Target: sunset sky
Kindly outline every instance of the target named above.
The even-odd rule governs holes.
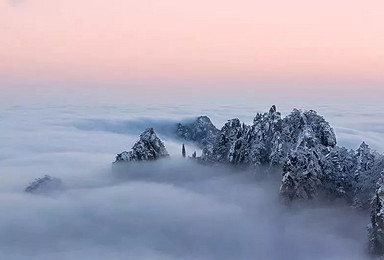
[[[339,93],[348,90],[358,94],[366,91],[384,94],[384,0],[270,0],[266,1],[256,0],[135,0],[1,0],[0,8],[0,91],[12,95],[24,93],[42,92],[52,88],[102,92],[109,89],[121,95],[136,93],[145,89],[165,93],[175,91],[186,93],[192,89],[212,93],[218,90],[231,93],[238,89],[263,92],[270,90],[285,91],[311,90],[321,92],[327,90]]]

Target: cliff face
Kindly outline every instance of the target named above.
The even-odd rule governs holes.
[[[264,164],[278,164],[281,156],[283,157],[281,148],[281,136],[282,126],[281,114],[277,112],[275,107],[273,106],[268,113],[262,114],[257,114],[254,120],[253,125],[249,126],[241,123],[239,119],[233,119],[228,121],[220,131],[213,145],[210,149],[204,149],[203,152],[202,159],[206,161],[228,163],[238,165],[258,166]]]
[[[117,155],[116,158],[115,163],[138,161],[154,160],[170,156],[169,155],[164,144],[157,136],[153,128],[148,128],[141,134],[138,141],[137,141],[129,152],[125,151]]]
[[[380,256],[384,254],[384,170],[379,179],[375,193],[374,197],[371,204],[371,222],[368,226],[369,242],[369,251],[372,255],[376,256]]]
[[[251,126],[241,123],[239,119],[231,119],[219,130],[212,124],[208,117],[200,117],[194,122],[187,124],[178,124],[175,137],[188,141],[194,142],[203,149],[202,154],[198,161],[211,164],[227,164],[236,166],[272,168],[281,169],[283,173],[280,190],[280,197],[283,203],[291,203],[295,201],[320,200],[324,201],[341,200],[358,209],[366,210],[372,207],[371,222],[369,229],[369,251],[375,255],[384,255],[384,191],[384,176],[379,174],[384,170],[384,155],[371,150],[367,144],[362,143],[357,150],[351,150],[338,146],[335,134],[330,124],[313,110],[305,111],[295,109],[284,119],[273,105],[268,112],[263,114],[258,113],[255,117]],[[145,131],[130,152],[124,152],[117,155],[116,162],[123,162],[151,160],[169,156],[164,145],[151,128]]]
[[[336,137],[331,127],[323,118],[313,111],[300,111],[295,109],[290,115],[283,119],[280,113],[276,111],[276,107],[272,106],[268,113],[260,114],[256,115],[251,126],[243,124],[237,119],[229,120],[220,131],[212,148],[204,150],[202,158],[207,161],[222,162],[238,165],[261,166],[261,165],[278,166],[282,166],[285,162],[291,150],[296,150],[300,145],[311,146],[320,145],[326,147],[332,147],[336,145]]]
[[[364,142],[356,151],[346,149],[342,147],[334,147],[329,149],[319,146],[308,148],[300,148],[290,153],[288,159],[283,168],[284,173],[280,192],[283,201],[287,202],[299,199],[324,199],[328,200],[339,199],[343,199],[351,205],[356,208],[365,210],[369,208],[370,203],[375,190],[375,185],[380,176],[380,172],[384,169],[384,156],[372,151]]]
[[[282,201],[287,203],[297,200],[326,200],[343,199],[356,208],[367,209],[375,189],[375,184],[381,172],[384,168],[384,156],[374,152],[364,143],[355,151],[337,146],[336,136],[330,124],[313,110],[305,111],[295,109],[285,118],[281,118],[281,113],[277,112],[276,107],[272,106],[268,112],[263,114],[258,113],[255,117],[252,125],[242,124],[239,119],[232,119],[227,122],[218,133],[214,142],[204,147],[201,160],[210,163],[223,163],[233,165],[253,167],[263,166],[268,168],[275,167],[283,169],[283,175],[280,193]]]
[[[212,123],[210,119],[206,116],[199,116],[195,121],[188,123],[181,123],[177,124],[177,126],[175,134],[177,138],[187,141],[193,142],[197,145],[202,148],[213,145],[219,131]]]

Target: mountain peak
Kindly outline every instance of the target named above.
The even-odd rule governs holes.
[[[274,105],[273,104],[269,111],[269,114],[272,114],[276,112],[276,106]]]
[[[41,178],[38,178],[33,181],[27,188],[26,186],[25,192],[36,194],[43,194],[60,190],[63,188],[61,179],[52,177],[48,175],[46,175]]]
[[[129,152],[125,151],[117,155],[115,163],[120,162],[142,161],[153,160],[163,158],[169,156],[164,144],[156,134],[153,128],[148,128],[141,134],[138,141],[137,141]]]
[[[195,142],[195,143],[202,148],[213,144],[219,131],[213,124],[208,116],[199,116],[194,121],[187,123],[183,123],[185,124],[179,123],[177,126],[176,133],[175,133],[178,138],[187,141]]]

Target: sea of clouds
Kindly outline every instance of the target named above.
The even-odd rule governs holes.
[[[270,106],[263,104],[238,106],[153,105],[149,106],[3,106],[0,111],[0,209],[0,259],[353,259],[365,259],[367,216],[341,206],[308,206],[288,208],[279,203],[278,196],[280,177],[278,173],[267,180],[258,180],[256,172],[202,166],[181,158],[181,143],[173,139],[170,132],[177,121],[185,122],[198,115],[208,115],[219,129],[227,119],[237,117],[250,124],[256,112],[265,112]],[[384,151],[384,110],[379,106],[339,106],[326,105],[313,107],[303,104],[300,108],[313,108],[326,117],[334,127],[340,144],[355,149],[363,140],[380,152]],[[150,126],[155,128],[171,155],[171,159],[157,162],[132,165],[118,172],[112,172],[111,163],[117,153],[131,148],[141,131]],[[45,174],[61,178],[66,189],[62,192],[51,196],[32,195],[24,192],[25,187],[35,178]],[[287,103],[279,106],[285,117],[294,106]],[[187,154],[199,149],[188,144]]]

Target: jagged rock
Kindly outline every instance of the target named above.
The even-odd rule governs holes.
[[[353,172],[355,167],[354,152],[341,147],[335,147],[330,150],[317,146],[309,148],[301,146],[296,150],[291,152],[286,162],[283,167],[283,177],[280,192],[281,197],[284,202],[289,202],[295,200],[329,200],[342,199],[350,203],[354,200],[355,182]]]
[[[59,191],[63,189],[63,187],[61,179],[52,177],[48,175],[43,176],[45,177],[35,179],[27,188],[26,186],[25,192],[36,194],[45,194]]]
[[[373,193],[380,172],[384,167],[384,156],[374,152],[364,143],[356,151],[350,150],[337,146],[336,136],[330,124],[313,110],[305,111],[294,109],[287,117],[283,118],[273,105],[268,112],[263,114],[258,113],[250,126],[241,123],[239,119],[233,119],[228,121],[219,132],[213,145],[207,145],[203,150],[201,161],[212,163],[225,163],[235,165],[257,167],[262,166],[282,168],[283,176],[280,194],[283,201],[323,199],[329,200],[342,199],[357,208],[366,209],[369,205],[370,197]]]
[[[356,166],[355,159],[355,151],[351,150],[345,149],[347,148],[335,146],[325,157],[319,158],[321,163],[323,180],[322,181],[323,189],[326,193],[327,200],[338,198],[343,199],[349,203],[352,203],[354,196],[356,180],[355,179],[353,173]]]
[[[222,128],[213,146],[214,147],[204,148],[202,157],[204,161],[223,162],[237,165],[260,166],[266,165],[271,166],[282,166],[287,159],[288,155],[292,149],[296,150],[298,146],[303,145],[307,147],[321,146],[332,147],[336,145],[336,138],[334,133],[328,122],[314,111],[302,111],[295,109],[290,115],[283,119],[281,117],[281,113],[277,112],[276,107],[272,106],[268,113],[260,114],[259,112],[254,119],[252,127],[240,123],[239,119],[232,119]]]
[[[335,134],[329,123],[321,116],[317,114],[317,112],[312,110],[306,111],[302,111],[295,108],[283,121],[283,137],[284,141],[292,144],[301,145],[302,142],[307,142],[306,146],[314,146],[319,144],[328,147],[334,147],[337,143]]]
[[[242,136],[243,132],[243,127],[238,119],[232,119],[227,122],[221,130],[217,137],[215,143],[209,148],[205,147],[203,150],[203,157],[207,160],[215,162],[225,162],[229,160],[229,156],[231,148],[236,140],[237,140]]]
[[[185,158],[186,156],[186,151],[184,143],[182,146],[182,157]]]
[[[368,209],[376,187],[376,183],[384,166],[384,156],[372,151],[364,142],[356,151],[346,149],[342,147],[325,148],[321,146],[317,146],[292,152],[283,168],[284,173],[280,193],[283,201],[287,202],[299,199],[324,199],[329,200],[342,199],[354,207],[360,209]],[[311,191],[310,195],[306,196],[301,193],[304,191]],[[310,176],[316,180],[305,178],[310,171]],[[298,162],[300,163],[292,163],[292,157]],[[311,168],[314,164],[315,168]]]
[[[375,190],[377,181],[380,177],[380,174],[384,168],[384,155],[383,155],[371,150],[367,144],[362,143],[356,152],[355,159],[355,164],[356,166],[353,172],[355,181],[355,189],[353,206],[356,208],[365,209],[369,208],[369,204]]]
[[[183,140],[193,142],[197,144],[198,146],[202,148],[213,144],[219,132],[219,131],[212,123],[208,116],[199,116],[194,122],[182,124],[182,123],[177,124],[176,133],[176,137]]]
[[[321,116],[312,110],[306,111],[295,109],[286,117],[282,119],[280,113],[276,111],[276,107],[272,106],[268,113],[257,114],[251,126],[243,124],[237,119],[229,120],[218,133],[215,141],[205,146],[201,158],[202,162],[225,163],[235,165],[281,167],[283,171],[282,183],[280,189],[280,196],[283,202],[289,203],[293,201],[302,200],[306,201],[331,200],[341,199],[355,208],[365,210],[372,206],[371,221],[369,228],[369,251],[376,256],[384,256],[384,173],[379,177],[384,167],[384,155],[371,150],[367,144],[362,143],[356,151],[337,146],[337,142],[335,134],[329,123]],[[378,178],[380,182],[376,185]],[[371,202],[373,195],[375,199]]]
[[[332,148],[320,145],[309,147],[301,144],[297,149],[290,152],[287,160],[283,167],[283,177],[280,192],[281,197],[284,202],[289,202],[295,200],[302,200],[323,199],[328,200],[339,199],[343,199],[347,201],[353,201],[354,181],[352,173],[355,166],[353,151],[348,151],[347,149],[338,147]]]
[[[282,183],[280,190],[280,194],[285,201],[290,201],[294,199],[299,200],[306,200],[318,198],[318,187],[322,184],[320,175],[321,175],[322,170],[318,160],[315,158],[321,156],[316,149],[300,146],[299,148],[290,154],[288,159],[283,168],[284,173]]]
[[[281,116],[276,110],[274,105],[267,114],[257,114],[254,120],[254,124],[250,126],[243,124],[237,119],[233,119],[228,121],[221,130],[211,150],[205,149],[203,151],[203,159],[207,161],[222,162],[229,163],[235,165],[241,165],[256,166],[276,160],[275,155],[279,153],[281,148],[280,144]]]
[[[380,256],[384,254],[384,173],[380,174],[384,168],[384,155],[371,150],[364,142],[356,151],[337,146],[336,136],[330,124],[313,110],[305,111],[295,109],[284,119],[273,105],[268,112],[263,114],[258,113],[255,117],[252,125],[246,125],[238,119],[231,119],[224,125],[220,131],[215,128],[208,117],[199,117],[195,122],[188,124],[177,124],[176,136],[184,140],[195,142],[203,148],[202,155],[199,159],[194,152],[192,157],[202,163],[222,163],[252,167],[267,166],[267,168],[278,167],[284,171],[280,190],[280,198],[287,203],[299,200],[329,200],[342,199],[353,207],[365,210],[371,205],[372,209],[369,231],[369,251],[374,255]],[[168,156],[164,146],[157,137],[147,137],[155,135],[152,128],[153,134],[143,134],[130,152],[124,152],[116,157],[116,162],[127,161],[150,160]]]
[[[272,106],[268,113],[262,114],[258,113],[254,119],[252,126],[248,126],[243,123],[238,131],[236,138],[232,143],[229,150],[227,161],[232,164],[239,165],[259,166],[269,164],[273,165],[278,164],[278,157],[282,151],[281,140],[282,122],[280,113],[276,111],[276,107]]]
[[[165,147],[163,142],[158,138],[153,128],[148,128],[141,134],[138,141],[137,141],[129,152],[125,151],[117,155],[116,158],[115,163],[124,162],[139,161],[154,160],[166,157],[170,157]]]
[[[280,194],[283,201],[288,202],[294,200],[324,199],[331,200],[340,198],[348,201],[352,201],[354,196],[354,179],[351,173],[354,169],[356,164],[354,153],[344,148],[337,147],[336,137],[328,122],[322,117],[312,110],[303,112],[295,109],[288,117],[284,119],[284,131],[283,138],[287,138],[295,145],[290,147],[290,151],[283,169],[283,178],[280,190]]]
[[[382,172],[378,182],[376,192],[371,204],[371,222],[368,226],[369,244],[369,253],[375,256],[380,256],[384,255],[384,172]]]

